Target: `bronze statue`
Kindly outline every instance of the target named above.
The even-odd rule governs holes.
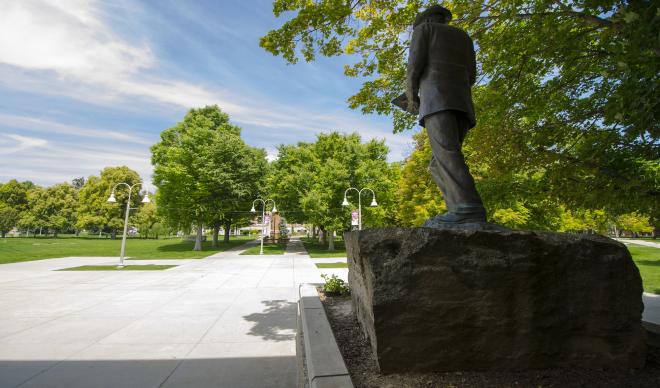
[[[452,18],[451,12],[442,6],[433,6],[418,15],[415,21],[408,58],[406,96],[392,102],[396,104],[402,104],[402,100],[407,100],[409,112],[419,112],[419,124],[426,128],[432,149],[433,155],[429,168],[434,180],[442,192],[446,203],[448,212],[428,220],[427,225],[438,224],[456,224],[480,222],[486,222],[486,212],[462,153],[462,144],[468,130],[476,125],[475,116],[470,87],[476,82],[476,63],[473,42],[465,31],[447,24]]]

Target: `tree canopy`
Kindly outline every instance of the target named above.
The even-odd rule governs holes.
[[[78,205],[77,191],[73,186],[67,183],[60,183],[47,188],[35,187],[29,190],[28,195],[28,209],[23,214],[21,222],[24,226],[29,226],[32,228],[41,228],[52,232],[56,235],[59,233],[71,230],[75,228]]]
[[[660,23],[656,5],[651,1],[565,1],[549,0],[531,1],[509,0],[481,1],[455,0],[442,2],[455,15],[452,24],[466,30],[475,41],[481,77],[474,92],[478,124],[467,140],[473,168],[490,177],[491,189],[496,184],[505,192],[522,192],[515,187],[517,181],[524,181],[525,195],[546,194],[572,207],[607,208],[607,212],[619,213],[640,210],[658,220],[658,195],[660,191],[660,162],[657,89],[659,83],[660,47],[657,40]],[[273,11],[276,16],[287,15],[288,20],[262,38],[261,47],[293,64],[301,57],[310,62],[318,56],[349,55],[356,63],[345,67],[346,76],[365,78],[361,89],[347,100],[350,106],[363,112],[391,115],[395,132],[414,126],[414,117],[392,108],[390,101],[404,90],[406,56],[412,22],[419,10],[438,2],[418,0],[381,1],[345,0],[274,0]],[[513,208],[520,198],[508,196]]]
[[[266,186],[269,194],[276,201],[288,221],[306,221],[329,231],[338,231],[347,230],[350,226],[350,211],[358,206],[356,193],[352,191],[348,193],[349,207],[342,207],[343,197],[346,189],[353,187],[360,189],[367,187],[374,190],[379,207],[369,207],[372,195],[368,192],[363,192],[363,224],[371,226],[390,225],[396,223],[396,183],[399,177],[399,166],[387,162],[388,149],[383,141],[371,140],[363,144],[358,134],[342,134],[334,132],[318,135],[315,143],[300,142],[296,145],[283,145],[279,147],[278,158],[272,163]]]
[[[9,231],[19,223],[25,212],[29,209],[28,200],[28,191],[34,187],[33,182],[19,182],[15,179],[12,179],[7,182],[0,184],[0,232],[3,238],[8,231]]]
[[[97,231],[109,231],[114,236],[123,227],[125,207],[128,196],[128,191],[124,185],[119,186],[115,192],[116,203],[107,202],[114,185],[122,182],[131,185],[142,182],[138,173],[125,166],[120,167],[107,167],[102,170],[100,176],[90,176],[78,192],[79,204],[76,225],[79,229],[85,229]],[[131,196],[131,208],[137,208],[142,200],[141,187],[137,186]]]
[[[265,151],[246,145],[240,136],[241,132],[240,128],[230,123],[228,114],[222,112],[218,106],[208,106],[200,109],[191,109],[180,123],[162,132],[160,142],[151,147],[154,170],[153,182],[158,188],[157,200],[159,205],[159,212],[174,226],[187,231],[192,223],[198,227],[198,237],[195,249],[201,249],[201,230],[204,224],[226,223],[231,217],[232,212],[244,211],[250,200],[257,196],[267,164]]]

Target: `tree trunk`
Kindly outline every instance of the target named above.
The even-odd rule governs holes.
[[[217,248],[218,246],[218,240],[219,228],[219,224],[218,226],[217,224],[213,226],[213,230],[212,245],[213,248]]]
[[[328,231],[329,235],[328,246],[328,251],[333,251],[335,250],[334,243],[334,231]]]
[[[113,229],[111,233],[111,239],[114,240],[116,239],[116,234],[117,234],[116,230]]]
[[[231,222],[226,222],[224,225],[224,243],[229,243],[230,239],[230,234]]]
[[[7,232],[3,231],[0,233],[2,234],[2,238],[5,238],[6,233]]]
[[[193,250],[196,251],[201,251],[202,249],[202,237],[203,233],[202,222],[200,221],[197,226],[197,231],[195,243]]]
[[[325,227],[321,226],[320,229],[320,239],[322,240],[319,242],[323,245],[327,245],[327,233],[328,233]]]

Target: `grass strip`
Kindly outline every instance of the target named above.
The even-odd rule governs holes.
[[[121,238],[115,240],[107,239],[66,237],[62,238],[8,238],[0,240],[0,264],[64,257],[112,257],[119,256],[121,243]],[[254,239],[248,236],[232,236],[228,244],[219,240],[218,247],[213,248],[210,241],[202,242],[202,251],[193,251],[194,242],[177,239],[128,239],[126,243],[126,254],[133,260],[168,259],[199,259],[236,247]]]
[[[337,262],[333,263],[318,263],[315,265],[319,268],[348,268],[348,267],[347,263],[341,262]]]
[[[327,245],[323,245],[319,244],[318,240],[313,238],[303,238],[302,241],[304,246],[311,258],[327,258],[346,257],[346,250],[345,246],[344,241],[340,240],[335,240],[334,244],[335,250],[328,252]]]
[[[85,265],[82,266],[60,269],[57,271],[138,271],[165,270],[171,268],[176,267],[176,265],[128,265],[120,268],[116,265]]]
[[[263,249],[265,255],[280,255],[285,253],[286,244],[264,244]],[[256,245],[242,252],[240,255],[260,255],[260,245]]]
[[[660,249],[652,247],[631,244],[626,246],[631,254],[634,261],[640,272],[643,282],[644,291],[648,293],[660,294]]]

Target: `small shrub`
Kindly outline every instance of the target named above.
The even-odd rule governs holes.
[[[321,274],[321,277],[325,280],[325,284],[322,286],[322,290],[326,293],[333,294],[347,294],[350,292],[349,288],[343,279],[338,278],[337,275],[333,275],[330,277],[324,274]]]

